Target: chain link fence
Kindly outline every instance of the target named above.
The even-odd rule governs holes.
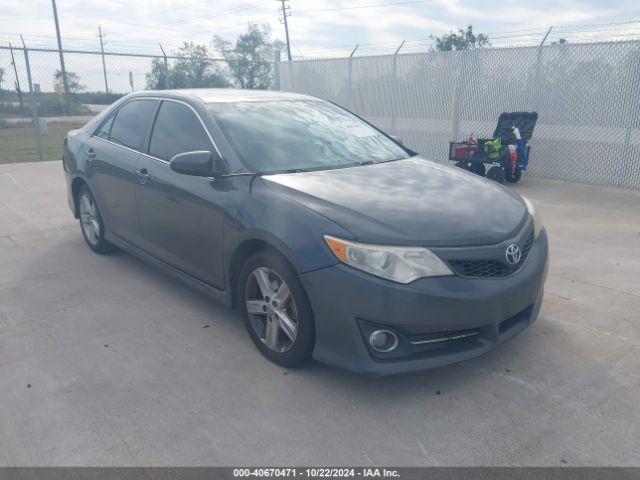
[[[104,57],[99,51],[63,50],[67,79],[68,93],[64,92],[59,51],[51,48],[32,48],[21,46],[0,45],[0,163],[7,163],[44,160],[57,160],[61,158],[64,137],[69,130],[83,125],[93,116],[117,99],[130,92],[146,89],[147,76],[152,70],[152,63],[155,59],[161,65],[170,66],[176,60],[176,56],[105,52]],[[227,63],[217,58],[198,58],[193,60],[201,65],[205,61],[211,70],[225,67]],[[190,60],[187,56],[181,60]]]
[[[640,40],[514,48],[492,48],[454,52],[435,52],[277,62],[275,77],[280,89],[310,94],[329,99],[354,111],[385,130],[402,138],[407,145],[435,160],[446,161],[449,140],[462,140],[472,133],[478,138],[492,135],[499,114],[504,111],[538,111],[539,119],[532,141],[532,156],[528,175],[584,183],[640,189]],[[59,52],[55,49],[0,46],[0,163],[60,159],[64,135],[70,129],[79,127],[107,105],[128,92],[143,89],[154,60],[170,65],[176,57],[148,54],[101,52],[77,50],[64,51],[70,94],[65,94],[55,85],[61,83]],[[205,59],[214,68],[226,66],[220,59]]]
[[[640,190],[640,40],[514,48],[491,48],[462,51],[306,60],[279,63],[280,89],[313,95],[331,100],[352,110],[386,131],[400,137],[410,147],[434,160],[447,161],[449,140],[462,140],[472,133],[477,137],[488,137],[493,134],[499,114],[505,111],[537,111],[540,117],[531,143],[532,153],[528,174],[535,177]]]

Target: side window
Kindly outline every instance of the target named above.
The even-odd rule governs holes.
[[[113,124],[114,117],[113,113],[101,126],[94,134],[96,136],[100,138],[107,139],[108,139],[112,124]]]
[[[153,129],[150,145],[149,154],[164,160],[169,161],[174,156],[180,153],[199,150],[209,150],[213,148],[205,130],[193,111],[184,105],[176,102],[164,101],[159,110]]]
[[[154,108],[156,104],[155,100],[145,99],[140,99],[128,102],[118,110],[113,121],[109,135],[109,140],[127,147],[137,150],[142,150],[142,146],[149,119],[153,113]]]

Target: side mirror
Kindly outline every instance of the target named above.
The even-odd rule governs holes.
[[[222,160],[215,152],[207,151],[192,151],[175,155],[170,162],[170,168],[177,173],[194,176],[211,177],[219,177],[225,173],[222,167]]]
[[[392,139],[397,143],[401,145],[405,145],[404,144],[401,138],[397,136],[393,135],[389,135],[391,139]]]

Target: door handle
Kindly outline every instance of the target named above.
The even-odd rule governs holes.
[[[89,148],[89,149],[86,154],[86,156],[88,160],[92,160],[96,158],[96,154],[93,148]]]
[[[136,170],[136,174],[140,183],[144,184],[151,180],[151,176],[148,172],[146,168],[141,168],[143,169]]]

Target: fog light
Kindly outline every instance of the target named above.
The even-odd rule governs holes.
[[[382,353],[389,352],[395,349],[398,345],[398,339],[397,335],[393,332],[389,330],[375,330],[370,334],[369,338],[369,342],[372,348],[377,351]]]

